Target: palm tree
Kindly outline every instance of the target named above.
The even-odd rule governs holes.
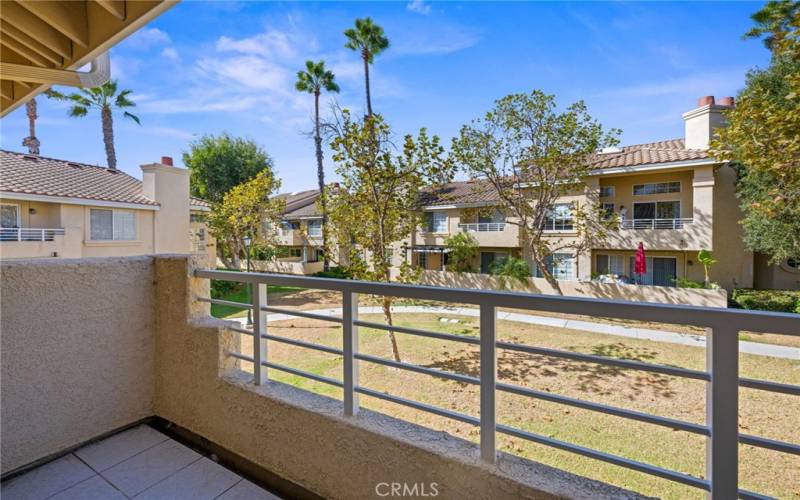
[[[324,270],[328,272],[329,266],[327,234],[327,213],[323,164],[322,141],[320,130],[320,124],[319,101],[322,89],[331,92],[339,92],[339,87],[336,82],[333,72],[325,69],[324,61],[314,62],[308,59],[305,65],[307,69],[297,72],[296,90],[313,94],[315,101],[315,139],[318,181],[320,193],[320,201],[322,213],[322,223]]]
[[[35,129],[35,122],[38,117],[37,112],[37,106],[36,99],[34,97],[26,103],[26,111],[29,123],[29,136],[23,139],[22,145],[28,148],[30,154],[36,155],[40,155],[40,142],[36,136]]]
[[[91,108],[96,108],[100,110],[103,136],[109,169],[116,170],[117,161],[114,146],[113,117],[112,112],[114,108],[119,109],[134,107],[135,103],[128,98],[133,90],[123,90],[117,93],[118,85],[117,80],[111,80],[98,87],[80,89],[80,92],[67,95],[51,90],[47,92],[48,97],[72,102],[72,106],[68,109],[68,115],[74,117],[85,117]],[[139,118],[125,110],[122,115],[141,125]]]
[[[364,64],[365,76],[366,98],[368,116],[372,116],[372,112],[369,77],[369,65],[372,64],[374,56],[380,53],[389,47],[389,40],[384,34],[383,28],[373,22],[372,18],[368,17],[363,19],[356,19],[355,24],[355,28],[348,28],[344,33],[348,40],[344,47],[360,52]]]

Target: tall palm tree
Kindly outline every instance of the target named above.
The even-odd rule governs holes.
[[[35,155],[40,155],[40,142],[36,136],[35,129],[35,122],[38,117],[37,112],[37,106],[36,99],[33,98],[26,103],[26,111],[29,123],[29,136],[23,139],[22,145],[28,148],[29,153]]]
[[[363,19],[356,19],[355,24],[355,28],[350,28],[344,31],[347,41],[344,47],[360,52],[364,64],[367,110],[368,116],[372,116],[372,112],[369,77],[369,65],[373,63],[374,56],[380,53],[389,47],[389,40],[384,34],[383,28],[373,22],[372,18],[368,17]]]
[[[325,69],[325,63],[321,60],[315,63],[307,59],[304,70],[298,71],[295,86],[296,90],[313,94],[315,102],[315,139],[318,180],[323,221],[322,222],[324,268],[326,272],[329,268],[327,233],[327,211],[323,163],[322,142],[320,127],[319,98],[323,89],[329,92],[339,92],[339,87],[335,80],[333,72]]]
[[[118,93],[118,83],[115,79],[98,87],[88,88],[81,88],[80,92],[67,95],[51,90],[47,92],[48,97],[72,102],[72,106],[68,109],[68,115],[74,117],[85,117],[91,108],[99,109],[101,117],[103,136],[107,158],[108,168],[112,170],[116,170],[117,161],[114,145],[113,116],[113,109],[122,109],[134,107],[135,103],[128,98],[133,90],[123,90]],[[141,125],[139,118],[125,110],[122,115]]]

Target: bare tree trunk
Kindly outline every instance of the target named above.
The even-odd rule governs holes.
[[[382,305],[386,323],[389,327],[393,327],[393,322],[391,309],[392,299],[391,297],[383,296],[382,299]],[[393,353],[395,361],[400,362],[401,360],[399,350],[397,343],[396,338],[393,331],[389,330],[388,335],[391,342],[392,348]]]
[[[365,48],[362,53],[362,57],[364,62],[365,78],[366,96],[367,110],[368,116],[372,117],[373,113],[371,103],[370,85],[369,76],[369,63],[368,61],[369,57],[369,53]]]
[[[328,219],[323,164],[322,141],[320,130],[319,101],[320,93],[318,89],[315,93],[315,140],[318,181],[320,193],[320,200],[322,215],[323,258],[323,271],[329,271],[328,240]]]
[[[112,112],[110,107],[107,105],[102,108],[101,113],[102,126],[103,136],[107,158],[107,165],[110,170],[116,170],[116,158],[114,146],[114,140],[113,125]]]
[[[546,280],[556,291],[559,295],[564,296],[563,292],[557,279],[555,279],[548,269],[543,259],[540,259],[538,255],[534,254],[533,257],[534,261]]]

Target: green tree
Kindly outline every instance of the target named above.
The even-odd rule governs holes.
[[[561,294],[559,284],[548,268],[546,258],[556,252],[584,253],[607,238],[607,229],[616,221],[604,219],[597,205],[598,191],[585,186],[584,179],[590,172],[589,160],[598,150],[618,143],[619,130],[604,131],[602,126],[590,116],[582,100],[569,106],[562,112],[557,112],[555,97],[536,90],[528,94],[513,94],[496,101],[494,108],[482,118],[462,127],[459,136],[454,139],[451,150],[456,162],[471,176],[483,178],[497,194],[504,209],[510,216],[508,223],[519,225],[523,248],[531,257],[549,283]],[[570,216],[554,213],[554,206],[565,194],[588,194],[589,203],[585,205],[572,204]],[[571,226],[570,235],[564,238],[550,231],[556,218]]]
[[[409,134],[404,138],[401,151],[396,151],[392,145],[390,128],[378,113],[360,120],[353,120],[346,109],[335,117],[334,134],[331,145],[337,173],[342,177],[339,187],[332,191],[329,201],[331,221],[339,241],[348,242],[350,249],[349,269],[354,278],[388,283],[391,278],[391,262],[394,243],[410,236],[419,225],[421,220],[418,210],[418,193],[425,185],[437,185],[452,178],[452,169],[437,136],[429,137],[425,129],[421,129],[416,139]],[[393,325],[391,311],[392,297],[381,297],[386,324]],[[394,333],[389,331],[394,359],[401,360]],[[410,266],[402,266],[401,280],[409,279]]]
[[[768,255],[772,264],[800,254],[800,140],[800,22],[800,13],[797,3],[771,2],[753,18],[760,24],[747,34],[754,36],[767,35],[768,45],[773,52],[769,68],[752,70],[748,73],[745,86],[738,94],[736,107],[727,112],[728,126],[718,130],[718,140],[712,142],[712,151],[719,160],[731,162],[738,170],[737,194],[744,217],[741,221],[745,242],[750,249]],[[790,18],[782,20],[775,12],[785,12]]]
[[[444,244],[448,251],[448,259],[447,270],[455,272],[477,272],[474,263],[480,252],[479,242],[470,233],[460,232],[446,238]]]
[[[94,108],[100,111],[103,138],[106,152],[108,169],[116,170],[117,162],[114,143],[113,114],[114,109],[123,110],[137,106],[130,98],[132,90],[122,90],[118,92],[118,84],[117,80],[111,80],[98,87],[88,88],[82,88],[77,92],[66,95],[58,91],[50,90],[46,93],[48,97],[63,101],[69,101],[71,105],[68,111],[68,115],[74,117],[86,117],[89,111]],[[141,125],[139,117],[127,111],[123,111],[123,116]]]
[[[704,271],[704,285],[707,289],[710,285],[710,281],[709,272],[711,266],[717,262],[710,251],[705,249],[701,249],[698,254],[698,261],[703,265]]]
[[[319,107],[320,94],[323,89],[329,92],[339,92],[339,87],[332,72],[325,69],[324,61],[314,62],[309,59],[306,63],[306,69],[298,72],[295,86],[296,90],[313,94],[315,107],[315,133],[314,137],[316,154],[318,185],[320,192],[319,202],[322,214],[322,230],[324,254],[323,259],[324,271],[328,271],[330,261],[327,250],[329,248],[328,241],[328,230],[327,226],[328,218],[325,187],[320,116]]]
[[[373,22],[369,16],[363,19],[358,18],[355,22],[355,27],[345,30],[344,34],[347,39],[345,47],[360,53],[364,65],[367,113],[370,117],[373,114],[371,102],[369,71],[369,65],[373,63],[374,56],[379,54],[388,48],[390,44],[388,38],[385,36],[383,28]]]
[[[217,249],[218,255],[228,268],[240,269],[240,260],[243,254],[245,236],[252,237],[252,246],[264,251],[275,244],[276,234],[273,228],[279,224],[284,208],[284,200],[274,198],[281,184],[270,167],[261,171],[252,179],[234,187],[225,193],[221,201],[213,203],[208,222],[210,231],[217,240]]]
[[[490,274],[498,278],[502,288],[511,288],[514,283],[518,283],[523,285],[527,284],[528,279],[532,276],[528,263],[523,259],[512,256],[492,262],[489,268]]]
[[[777,51],[788,36],[792,31],[797,29],[797,22],[800,17],[800,1],[784,0],[769,0],[762,9],[753,14],[751,18],[756,25],[745,34],[742,38],[763,38],[764,45],[771,51]]]
[[[273,159],[256,143],[250,139],[234,137],[224,132],[218,136],[204,135],[191,143],[188,151],[183,153],[183,162],[190,171],[190,189],[192,195],[211,202],[221,202],[225,194],[234,187],[252,179],[263,170],[273,171]]]

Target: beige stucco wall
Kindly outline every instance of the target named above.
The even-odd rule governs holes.
[[[769,265],[769,257],[763,254],[756,253],[754,259],[754,288],[760,289],[800,290],[800,270],[794,269],[788,266],[785,261],[776,265]]]
[[[577,281],[560,281],[559,284],[564,295],[571,296],[619,300],[692,305],[714,307],[727,307],[727,294],[725,290],[713,290],[652,286],[607,284]],[[422,272],[421,284],[459,288],[472,288],[490,290],[504,290],[498,278],[489,275],[476,273],[460,273],[433,271]],[[513,283],[508,286],[511,290],[529,293],[552,295],[558,293],[544,278],[529,278],[525,284]]]
[[[753,269],[754,259],[752,251],[747,250],[743,238],[743,230],[738,221],[743,217],[735,193],[736,172],[731,168],[726,166],[718,168],[715,172],[714,208],[713,256],[718,262],[712,266],[710,273],[711,279],[728,290],[735,288],[751,288],[753,284]]]
[[[41,228],[61,228],[59,204],[33,201],[6,199],[1,199],[3,204],[17,205],[19,211],[20,227]]]
[[[2,439],[2,474],[31,462],[61,451],[152,414],[154,381],[153,259],[149,257],[123,258],[66,260],[61,259],[8,261],[0,265],[2,277],[2,306],[0,310],[0,327],[2,331],[2,382],[0,386]]]
[[[143,175],[142,186],[144,196],[159,203],[161,208],[154,214],[153,241],[153,253],[187,253],[191,252],[190,243],[190,217],[189,170],[160,164],[141,165]]]
[[[495,468],[480,462],[477,446],[457,438],[365,410],[355,417],[343,417],[341,402],[278,383],[272,383],[256,388],[251,382],[251,376],[238,370],[236,361],[224,355],[226,351],[239,348],[240,336],[222,327],[227,323],[207,318],[208,305],[191,301],[191,294],[207,295],[207,282],[186,278],[188,270],[185,258],[158,258],[155,266],[157,326],[156,345],[156,414],[232,451],[289,480],[297,483],[325,498],[338,499],[359,499],[376,498],[375,487],[378,482],[438,483],[440,498],[508,499],[529,498],[631,498],[631,493],[505,454]]]

